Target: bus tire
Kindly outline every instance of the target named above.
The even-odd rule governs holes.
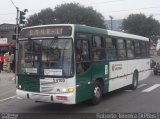
[[[100,103],[102,96],[102,86],[100,82],[98,81],[97,80],[94,84],[92,97],[91,101],[92,105],[95,105]]]
[[[136,72],[134,72],[133,77],[132,84],[130,86],[131,91],[132,90],[136,90],[138,85],[138,73]]]
[[[158,74],[157,71],[154,71],[154,75],[157,75]]]

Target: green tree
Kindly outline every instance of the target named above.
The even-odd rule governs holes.
[[[148,37],[150,37],[155,36],[160,34],[160,25],[158,21],[156,20],[151,16],[147,17],[143,14],[132,14],[131,15],[130,14],[126,20],[125,18],[123,22],[122,23],[122,28],[123,28],[125,32],[134,34],[143,36]]]
[[[64,23],[79,24],[83,24],[87,25],[92,26],[103,28],[105,28],[104,22],[104,18],[101,13],[98,12],[91,7],[84,7],[77,3],[67,3],[56,7],[54,13],[55,11],[55,16],[57,20],[58,23]]]
[[[93,26],[101,28],[105,28],[104,19],[104,18],[101,13],[98,12],[91,7],[85,7],[77,3],[65,3],[67,4],[62,4],[58,6],[55,7],[54,12],[52,9],[48,8],[44,10],[37,14],[35,14],[29,17],[28,20],[27,26],[37,25],[48,24],[55,24],[53,23],[62,24],[66,23],[73,24],[83,24],[91,26]]]
[[[30,16],[27,20],[27,22],[26,26],[31,26],[40,25],[51,24],[55,23],[54,20],[54,12],[51,8],[47,8],[43,10],[40,11],[42,12],[36,13]]]

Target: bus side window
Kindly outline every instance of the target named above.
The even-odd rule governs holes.
[[[81,51],[82,47],[81,40],[77,40],[76,45],[76,61],[79,62],[81,61]]]
[[[144,43],[146,44],[146,53],[147,57],[150,57],[149,44],[148,42]]]
[[[136,58],[140,58],[141,56],[140,44],[139,41],[134,41],[135,47],[135,56]]]
[[[87,40],[82,40],[82,55],[81,60],[85,61],[89,61],[89,45]]]
[[[78,74],[79,74],[86,71],[89,67],[90,65],[90,60],[89,45],[89,41],[87,40],[81,39],[77,39],[76,44],[76,52],[75,56],[76,62],[76,66],[77,70],[76,70]]]
[[[105,39],[106,41],[106,59],[109,60],[115,60],[116,58],[116,46],[115,39],[111,38],[107,38]]]
[[[131,40],[127,40],[127,55],[129,59],[135,58],[134,57],[134,42]]]
[[[87,40],[77,40],[76,47],[76,61],[89,61],[89,45]]]
[[[104,46],[105,43],[104,38],[100,36],[94,36],[93,40],[92,41],[92,58],[94,61],[105,60],[105,44]]]
[[[141,51],[142,57],[146,57],[147,56],[146,43],[143,41],[141,41]]]
[[[127,57],[126,54],[126,49],[125,40],[123,39],[119,39],[117,40],[118,52],[118,58],[121,59],[125,59]]]

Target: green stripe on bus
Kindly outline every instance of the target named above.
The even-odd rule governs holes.
[[[76,23],[75,28],[75,32],[82,32],[89,33],[98,34],[101,35],[99,34],[103,35],[107,35],[108,34],[106,29],[97,28],[83,25],[77,25]]]
[[[18,76],[18,87],[21,86],[21,90],[33,92],[40,92],[40,82],[38,77],[24,76]]]
[[[78,86],[76,90],[76,103],[78,103],[92,98],[93,86],[94,85],[92,85],[95,80],[99,79],[103,79],[104,83],[104,90],[103,88],[104,93],[107,93],[108,91],[109,84],[108,77],[109,79],[109,75],[108,68],[109,70],[108,63],[104,62],[98,62],[96,63],[91,64],[90,68],[85,72],[76,75],[76,83]],[[107,70],[107,72],[104,71]],[[89,83],[90,81],[91,83],[91,84]]]

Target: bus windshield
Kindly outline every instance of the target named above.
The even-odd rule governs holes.
[[[29,40],[19,41],[19,48],[18,67],[18,74],[32,74],[50,76],[69,76],[73,75],[72,56],[72,40],[70,39],[41,39],[35,40],[27,39]]]

